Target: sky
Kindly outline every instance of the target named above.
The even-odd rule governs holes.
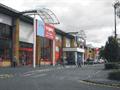
[[[106,39],[107,41],[108,36],[113,35],[114,35],[114,10],[113,5],[115,1],[116,0],[0,0],[0,4],[1,3],[19,11],[23,11],[26,10],[42,8],[47,8],[53,11],[54,13],[58,18],[60,22],[60,24],[55,26],[59,28],[62,30],[67,32],[84,30],[84,31],[86,35],[86,39],[88,44],[91,44],[96,47],[100,47],[104,45],[105,45]],[[120,34],[120,20],[118,17],[117,19],[117,34],[119,34]]]

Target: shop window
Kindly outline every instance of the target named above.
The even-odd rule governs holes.
[[[40,42],[41,46],[41,59],[48,61],[51,61],[52,59],[51,55],[52,55],[51,51],[52,53],[52,41],[48,39],[44,38],[41,38],[41,44]]]
[[[32,64],[33,56],[33,44],[24,42],[20,42],[20,50],[19,48],[20,51],[19,56],[20,54],[20,58],[18,59],[20,59],[20,63],[23,64],[23,58],[24,60],[24,64],[29,65],[27,64]]]
[[[1,56],[3,60],[10,60],[12,57],[12,53],[11,55],[12,49],[12,31],[9,25],[1,24],[0,22],[0,58]]]

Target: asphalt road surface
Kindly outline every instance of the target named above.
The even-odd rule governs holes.
[[[81,68],[76,67],[72,67],[64,68],[63,67],[59,68],[56,69],[56,67],[51,69],[49,68],[44,70],[44,69],[28,71],[26,72],[18,73],[19,71],[13,74],[11,70],[11,74],[8,75],[8,77],[6,73],[6,77],[1,76],[0,81],[0,90],[120,90],[120,88],[104,86],[100,85],[96,85],[82,82],[82,80],[84,80],[93,76],[97,73],[103,74],[100,72],[103,67],[103,65],[91,65],[93,66],[88,65]]]

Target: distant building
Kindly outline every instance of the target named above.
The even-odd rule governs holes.
[[[72,34],[74,37],[71,41],[71,48],[69,45],[70,41],[67,37],[66,40],[66,45],[63,49],[63,52],[64,56],[68,62],[68,64],[77,64],[78,59],[81,59],[81,63],[82,61],[84,65],[84,56],[85,52],[84,48],[85,44],[85,40],[77,36],[76,37],[76,32],[73,32],[68,34]],[[77,58],[80,57],[82,58]]]
[[[85,52],[85,60],[86,62],[88,58],[92,60],[94,60],[98,59],[99,53],[99,48],[96,48],[91,45],[91,44],[87,44],[89,45],[86,45]]]

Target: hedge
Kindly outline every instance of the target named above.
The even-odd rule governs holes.
[[[114,71],[110,73],[109,74],[108,78],[114,80],[120,80],[120,70],[116,70],[118,71]]]
[[[105,63],[105,69],[120,69],[120,64],[119,63],[115,63],[111,62],[112,63]]]

